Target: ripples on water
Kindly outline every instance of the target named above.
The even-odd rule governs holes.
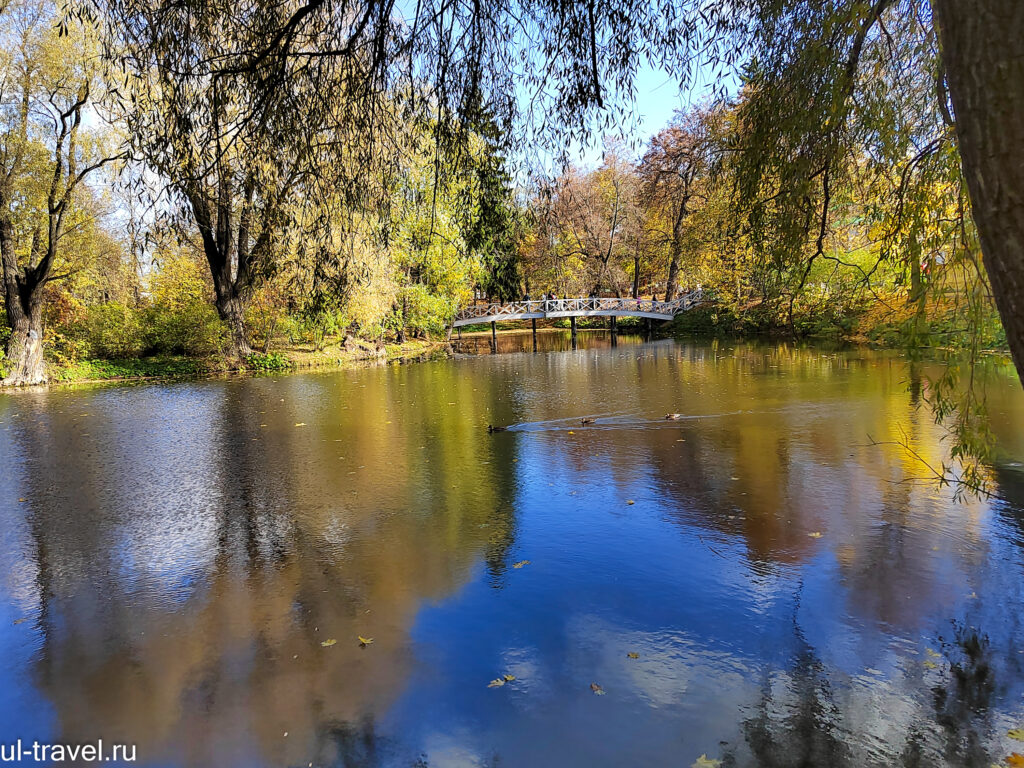
[[[1024,634],[1020,617],[1024,535],[1024,398],[1010,371],[994,372],[988,399],[1001,450],[992,501],[952,502],[902,450],[883,444],[905,433],[924,458],[940,460],[942,433],[919,403],[927,393],[927,372],[891,355],[745,345],[689,345],[580,334],[587,349],[507,354],[325,374],[0,395],[0,739],[137,743],[139,764],[166,766],[470,766],[688,766],[703,754],[732,766],[989,765],[1024,747],[1006,732],[1024,725]],[[545,347],[567,347],[566,335],[547,335]],[[490,689],[487,683],[506,674],[516,679]],[[487,435],[486,424],[512,426]]]

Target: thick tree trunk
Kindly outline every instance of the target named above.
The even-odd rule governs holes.
[[[941,46],[941,53],[955,118],[963,170],[971,200],[972,214],[979,233],[984,263],[1018,374],[1024,383],[1024,164],[1020,155],[1024,142],[1024,3],[1019,0],[932,0]]]
[[[216,306],[220,317],[228,327],[230,334],[230,344],[229,355],[240,360],[244,359],[253,353],[244,320],[245,304],[239,296],[234,296],[217,297]]]
[[[43,357],[41,309],[38,305],[30,315],[22,314],[11,326],[12,333],[6,345],[4,364],[7,368],[7,376],[2,380],[3,385],[14,386],[35,385],[45,383],[47,379]]]

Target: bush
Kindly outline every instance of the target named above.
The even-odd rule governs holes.
[[[284,355],[280,353],[256,353],[249,355],[246,359],[246,363],[247,367],[255,371],[259,371],[266,372],[288,370],[292,367],[292,362]]]
[[[102,359],[113,359],[134,357],[140,354],[144,345],[142,325],[140,314],[137,310],[115,302],[87,306],[84,321],[69,335],[77,335],[86,342],[89,356]]]
[[[227,332],[215,309],[204,301],[192,301],[175,306],[169,306],[161,303],[152,305],[145,311],[145,346],[150,352],[165,355],[181,354],[193,357],[210,357],[222,351]]]

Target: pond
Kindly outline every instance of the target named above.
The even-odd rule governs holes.
[[[893,354],[740,343],[685,343],[581,332],[581,349],[571,350],[564,333],[545,333],[541,352],[523,351],[315,374],[0,395],[0,742],[133,744],[139,766],[654,766],[889,766],[989,766],[1024,748],[1009,732],[1024,726],[1024,394],[1008,368],[992,372],[987,401],[1000,445],[992,498],[959,500],[926,478],[922,461],[940,462],[944,436],[924,405],[930,371]]]

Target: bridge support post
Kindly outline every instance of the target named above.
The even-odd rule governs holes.
[[[570,316],[571,334],[571,338],[572,348],[576,350],[577,344],[577,321],[576,316]]]
[[[613,314],[610,318],[610,326],[611,346],[616,348],[617,344],[617,317]]]
[[[646,320],[646,335],[648,340],[650,340],[652,333],[652,320],[649,316]]]
[[[496,328],[496,321],[492,321],[491,324],[492,336],[491,343],[492,349],[492,353],[497,353]]]
[[[536,352],[537,350],[537,331],[536,318],[532,318],[531,321],[532,329],[533,351]]]

